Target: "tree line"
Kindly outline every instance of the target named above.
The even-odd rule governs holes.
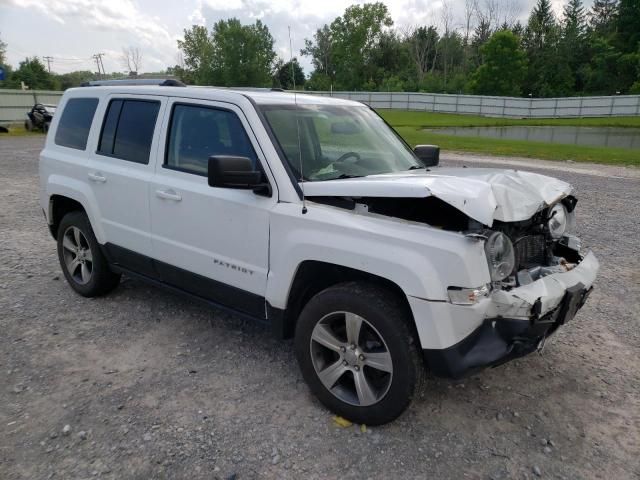
[[[318,28],[299,53],[310,60],[312,71],[306,76],[296,57],[289,62],[277,57],[274,48],[274,39],[267,26],[258,19],[254,24],[244,25],[236,18],[217,21],[211,29],[196,25],[184,31],[183,39],[178,41],[178,63],[165,71],[193,85],[276,87],[315,90],[407,91],[543,97],[640,93],[640,0],[596,0],[588,10],[580,0],[569,0],[559,18],[553,11],[550,0],[538,0],[524,23],[517,21],[513,0],[465,0],[463,18],[455,18],[448,0],[444,0],[440,15],[431,24],[405,28],[395,27],[386,5],[380,2],[351,6],[331,22]],[[25,59],[0,86],[17,88],[22,80],[32,88],[66,88],[87,80],[90,72],[75,72],[58,76],[49,74],[38,58]],[[0,66],[3,62],[4,46],[0,40]]]
[[[493,0],[466,0],[463,21],[455,21],[446,0],[439,24],[419,26],[407,29],[395,29],[385,4],[379,3],[352,6],[331,23],[318,29],[312,39],[307,39],[302,54],[310,57],[314,68],[307,83],[307,88],[322,90],[424,91],[432,92],[545,97],[600,94],[640,93],[640,0],[596,0],[589,11],[580,0],[569,0],[559,19],[554,13],[549,0],[538,0],[525,24],[512,20],[508,2]]]

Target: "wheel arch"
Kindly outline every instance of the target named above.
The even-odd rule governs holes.
[[[57,240],[58,228],[65,215],[73,211],[83,211],[86,215],[87,211],[80,201],[60,194],[55,194],[50,196],[48,209],[49,229],[53,238]]]
[[[315,295],[325,289],[340,283],[355,281],[371,284],[384,288],[398,297],[413,320],[413,315],[406,294],[398,284],[391,280],[365,271],[333,263],[314,260],[305,260],[299,264],[290,286],[285,309],[280,311],[271,307],[274,333],[280,338],[292,338],[294,334],[297,320],[300,313],[308,301]],[[413,324],[415,330],[415,320]]]
[[[41,181],[43,185],[41,196],[41,204],[43,209],[47,208],[46,215],[52,235],[56,238],[58,225],[63,216],[71,211],[78,210],[84,211],[88,218],[97,240],[101,244],[105,244],[105,237],[100,221],[101,216],[99,206],[89,185],[75,178],[69,176],[56,174],[44,175],[41,169]]]

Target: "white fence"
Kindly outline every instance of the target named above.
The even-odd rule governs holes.
[[[0,89],[0,123],[21,122],[26,118],[26,113],[35,103],[52,104],[56,105],[64,92],[56,91],[48,91]]]
[[[629,116],[640,115],[640,95],[588,97],[573,97],[542,99],[531,99],[525,98],[421,93],[351,92],[305,92],[317,95],[356,100],[367,104],[376,109],[394,109],[479,115],[497,117],[524,118]],[[57,104],[63,93],[58,91],[29,91],[0,89],[0,123],[22,121],[25,117],[26,112],[34,103]]]
[[[486,96],[423,93],[347,92],[341,91],[325,92],[303,92],[324,96],[330,96],[363,102],[376,109],[394,109],[478,115],[496,117],[525,118],[582,117],[627,116],[640,115],[640,95],[549,98],[548,99]]]

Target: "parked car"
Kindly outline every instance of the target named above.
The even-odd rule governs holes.
[[[458,378],[533,352],[559,327],[573,319],[591,291],[599,266],[593,252],[581,253],[580,240],[573,235],[576,200],[568,183],[542,175],[514,170],[438,167],[438,148],[420,145],[413,150],[370,108],[354,101],[270,91],[139,85],[116,86],[112,83],[66,90],[40,157],[41,206],[58,249],[59,262],[70,287],[86,297],[106,294],[117,286],[122,273],[146,280],[268,324],[278,337],[293,338],[297,360],[309,388],[329,409],[354,422],[376,425],[391,421],[407,408],[427,369],[439,377]]]
[[[56,110],[56,105],[48,105],[37,103],[27,112],[24,126],[27,131],[31,131],[39,129],[45,132],[48,132],[53,116]]]

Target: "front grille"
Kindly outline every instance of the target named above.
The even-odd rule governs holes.
[[[536,266],[543,265],[546,258],[546,244],[544,235],[528,235],[518,239],[514,244],[515,255],[516,271],[529,268]]]

